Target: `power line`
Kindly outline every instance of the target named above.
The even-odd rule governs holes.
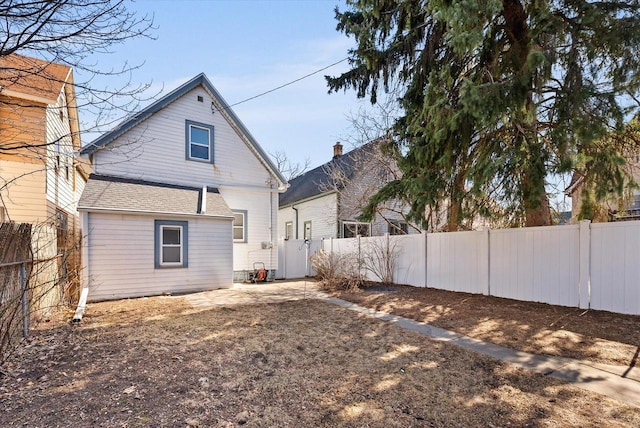
[[[249,101],[263,96],[276,91],[283,88],[291,85],[321,72],[325,70],[341,63],[347,60],[349,58],[344,58],[340,60],[324,67],[301,77],[284,84],[272,89],[240,101],[233,104],[229,105],[229,107],[233,107],[238,105]]]

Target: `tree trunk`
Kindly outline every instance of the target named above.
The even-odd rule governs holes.
[[[547,195],[545,194],[540,202],[539,206],[535,208],[526,208],[525,213],[525,227],[540,226],[546,226],[551,225],[551,216],[549,200]]]

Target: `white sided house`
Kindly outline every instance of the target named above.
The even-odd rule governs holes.
[[[87,236],[83,251],[84,270],[83,280],[90,301],[215,289],[231,286],[234,281],[245,279],[246,272],[262,265],[274,274],[277,267],[277,250],[274,245],[276,238],[278,194],[286,188],[286,181],[239,119],[204,74],[200,74],[127,120],[83,149],[82,153],[92,158],[95,173],[89,179],[78,208]]]
[[[358,236],[380,236],[388,233],[392,235],[420,233],[406,222],[403,213],[409,209],[396,202],[391,202],[378,209],[379,213],[372,222],[363,222],[358,220],[362,208],[381,186],[391,179],[395,171],[394,165],[381,155],[380,147],[377,141],[373,141],[344,154],[340,143],[335,144],[333,158],[328,162],[291,180],[288,189],[280,195],[278,219],[279,238],[286,240],[306,239],[311,241],[332,238],[348,238]]]

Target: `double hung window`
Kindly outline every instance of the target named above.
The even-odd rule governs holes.
[[[155,264],[156,268],[178,267],[187,267],[188,222],[184,221],[171,221],[155,220]]]
[[[213,150],[214,130],[213,126],[187,120],[186,123],[186,156],[188,160],[195,160],[213,163]]]

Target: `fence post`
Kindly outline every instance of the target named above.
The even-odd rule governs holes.
[[[428,244],[428,233],[425,231],[423,231],[422,234],[424,238],[422,241],[424,251],[422,255],[423,256],[422,258],[424,262],[424,282],[423,286],[426,287],[428,286]]]
[[[590,240],[591,236],[590,229],[590,220],[583,220],[578,224],[580,225],[579,234],[579,282],[578,286],[579,302],[579,307],[583,309],[590,309],[590,261],[591,249]]]
[[[486,234],[487,252],[487,282],[486,295],[491,296],[491,243],[490,239],[491,235],[489,226],[484,229]]]
[[[361,235],[358,234],[356,237],[357,241],[358,249],[357,264],[358,262],[358,279],[361,283],[363,280],[362,270],[363,266],[362,258],[361,243]]]
[[[29,321],[28,305],[27,284],[26,272],[25,263],[20,263],[20,275],[22,295],[22,304],[23,326],[23,336],[24,338],[28,337]]]

